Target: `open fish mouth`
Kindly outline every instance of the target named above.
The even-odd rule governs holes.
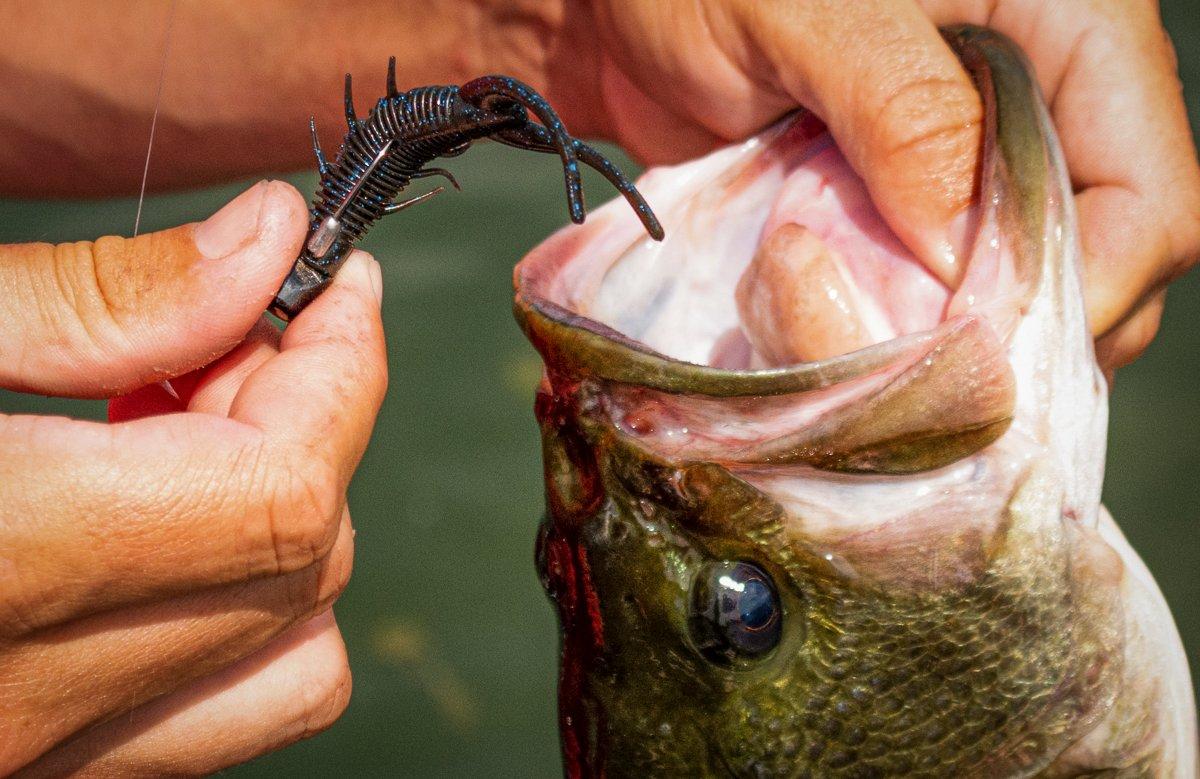
[[[822,469],[888,473],[928,470],[954,461],[996,440],[1012,422],[1017,393],[1007,348],[1045,273],[1076,273],[1075,268],[1045,267],[1064,250],[1065,197],[1040,126],[1046,121],[1032,102],[1009,117],[1001,134],[996,111],[989,111],[981,196],[971,215],[976,228],[962,284],[953,290],[922,265],[889,230],[821,123],[812,115],[798,114],[752,140],[685,165],[652,171],[641,180],[669,230],[662,244],[646,240],[626,213],[606,207],[586,227],[563,231],[533,252],[516,269],[516,316],[552,371],[622,385],[614,401],[644,442],[664,437],[675,456],[737,462],[806,463]],[[976,74],[990,106],[994,107],[993,73],[983,66]],[[1012,89],[1034,90],[1025,73],[1008,71]],[[760,399],[704,405],[703,397]]]
[[[541,579],[559,612],[563,640],[559,698],[565,772],[570,776],[724,775],[753,776],[1016,776],[1114,770],[1184,773],[1194,762],[1194,711],[1188,694],[1187,671],[1169,613],[1148,575],[1100,505],[1107,390],[1096,366],[1084,315],[1071,190],[1050,121],[1024,58],[1007,39],[977,27],[945,33],[978,86],[985,108],[984,144],[963,276],[952,286],[924,267],[888,228],[820,121],[798,112],[751,140],[679,166],[649,171],[638,184],[666,227],[665,241],[648,241],[635,217],[615,203],[550,238],[517,266],[515,314],[547,366],[535,408],[543,435],[547,509],[536,552]]]

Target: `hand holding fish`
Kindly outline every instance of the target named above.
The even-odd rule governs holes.
[[[334,286],[282,335],[260,316],[303,241],[308,214],[297,191],[278,182],[258,184],[203,223],[127,239],[0,247],[0,320],[6,323],[6,359],[0,369],[0,387],[50,394],[115,398],[109,408],[114,425],[39,416],[4,416],[0,439],[0,775],[27,766],[33,775],[72,773],[82,766],[108,775],[206,773],[322,730],[340,714],[349,697],[349,672],[341,639],[329,608],[349,579],[353,544],[345,488],[367,442],[386,382],[377,264],[363,253],[353,254]],[[152,381],[172,375],[178,399]]]
[[[1085,293],[1101,364],[1109,370],[1131,361],[1147,346],[1158,328],[1165,286],[1200,259],[1200,173],[1181,95],[1174,54],[1154,3],[1119,0],[1083,0],[1048,4],[1038,0],[870,0],[866,2],[769,2],[730,0],[570,3],[563,24],[573,39],[596,42],[591,61],[598,95],[596,127],[652,162],[676,162],[752,133],[797,104],[813,109],[825,122],[893,231],[946,283],[961,281],[965,211],[975,189],[982,111],[978,93],[936,28],[964,23],[990,27],[1012,38],[1030,58],[1061,139],[1076,198],[1085,253]]]

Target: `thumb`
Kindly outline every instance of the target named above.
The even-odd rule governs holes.
[[[786,90],[825,121],[848,161],[864,181],[876,206],[895,233],[935,275],[955,287],[962,275],[961,240],[973,194],[982,127],[982,102],[971,80],[934,25],[913,0],[858,0],[852,3],[747,3],[752,14],[744,28],[752,31],[771,69]]]
[[[234,347],[259,319],[298,253],[307,228],[307,210],[302,196],[288,183],[263,181],[253,186],[205,221],[129,239],[109,235],[94,242],[0,245],[0,322],[6,334],[0,342],[0,386],[15,390],[81,397],[110,397],[205,365]]]

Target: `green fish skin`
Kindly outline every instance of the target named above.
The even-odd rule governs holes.
[[[951,291],[927,276],[887,231],[818,120],[801,113],[747,142],[684,165],[650,171],[639,184],[666,226],[666,241],[649,242],[626,208],[606,207],[535,249],[515,270],[516,318],[546,363],[535,411],[542,431],[547,513],[539,532],[536,565],[561,622],[560,721],[565,775],[572,777],[1011,777],[1016,776],[1197,777],[1196,722],[1188,670],[1174,624],[1154,581],[1100,503],[1108,392],[1096,366],[1081,299],[1079,242],[1065,165],[1029,65],[1011,41],[980,28],[945,31],[984,97],[985,131],[973,241],[962,285]],[[734,292],[773,223],[798,217],[840,252],[873,331],[870,344],[844,355],[780,365],[763,363]]]

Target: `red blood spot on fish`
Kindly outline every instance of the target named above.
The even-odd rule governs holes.
[[[592,747],[594,741],[589,734],[603,723],[592,721],[601,714],[586,700],[585,683],[585,669],[593,665],[595,656],[604,649],[603,619],[586,552],[577,539],[569,539],[559,525],[553,525],[545,542],[546,579],[548,591],[558,607],[563,639],[559,684],[559,715],[565,773],[567,777],[596,777],[604,775],[604,756],[601,746]]]

